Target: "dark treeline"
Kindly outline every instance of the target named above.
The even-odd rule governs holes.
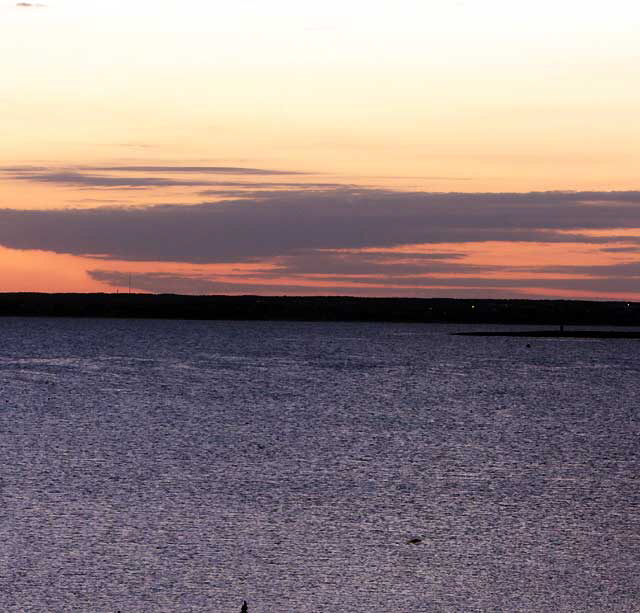
[[[554,300],[498,300],[383,298],[226,296],[205,296],[95,293],[85,294],[0,293],[0,316],[30,316],[199,319],[330,321],[433,322],[547,325],[616,325],[633,326],[640,325],[640,303]]]

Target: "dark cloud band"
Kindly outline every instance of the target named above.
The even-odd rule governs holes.
[[[271,192],[249,198],[194,205],[161,205],[145,207],[23,211],[10,209],[0,210],[0,244],[19,249],[39,249],[76,255],[101,254],[113,259],[207,263],[250,261],[324,249],[350,249],[390,247],[415,244],[464,243],[490,241],[557,243],[580,242],[612,247],[609,243],[640,244],[640,237],[618,236],[617,228],[640,228],[640,192],[489,194],[468,194],[406,193],[367,189],[332,189]],[[607,231],[608,235],[590,236],[589,230]]]

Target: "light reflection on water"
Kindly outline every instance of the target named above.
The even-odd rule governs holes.
[[[554,341],[517,339],[449,336],[460,327],[435,325],[0,319],[0,499],[0,611],[182,611],[237,612],[246,597],[250,613],[284,612],[640,611],[640,502],[638,444],[638,346],[637,341]]]

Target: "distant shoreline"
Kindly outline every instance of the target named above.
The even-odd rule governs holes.
[[[590,330],[558,331],[560,330],[531,330],[527,331],[511,331],[463,332],[453,333],[457,336],[506,337],[545,338],[562,338],[585,339],[640,339],[640,331]]]
[[[554,300],[485,299],[481,300],[437,298],[392,298],[264,296],[200,296],[169,294],[88,293],[84,294],[0,293],[0,316],[49,317],[134,318],[206,320],[295,321],[339,321],[472,324],[570,326],[640,326],[640,303]],[[525,336],[533,334],[519,331],[507,333],[512,336]],[[536,331],[534,335],[544,336],[544,332]]]

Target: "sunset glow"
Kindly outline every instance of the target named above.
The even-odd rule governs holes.
[[[504,0],[338,2],[308,3],[244,0],[233,3],[159,1],[55,0],[22,4],[0,0],[0,50],[5,58],[0,85],[0,291],[123,291],[130,281],[135,291],[192,293],[487,297],[550,297],[640,300],[640,125],[636,116],[640,103],[640,4],[625,0],[515,3]]]

